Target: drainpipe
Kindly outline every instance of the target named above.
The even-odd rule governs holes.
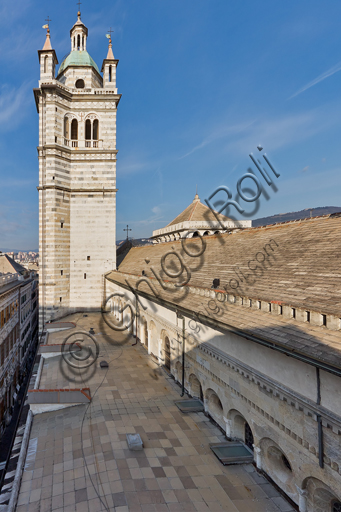
[[[317,417],[318,429],[318,447],[319,461],[319,465],[322,469],[324,466],[324,451],[323,432],[322,417],[318,413]],[[321,391],[320,376],[320,372],[319,368],[316,368],[317,390],[317,399],[316,401],[317,405],[321,405]]]
[[[183,320],[183,326],[182,339],[183,337],[182,346],[182,389],[181,396],[184,396],[185,390],[185,317],[182,315],[178,313],[178,310],[176,313],[178,319]]]
[[[318,444],[319,462],[319,466],[324,469],[324,449],[323,436],[322,419],[321,415],[317,415],[318,429]]]

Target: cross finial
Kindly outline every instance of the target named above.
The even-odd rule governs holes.
[[[47,22],[47,23],[49,26],[49,22],[52,21],[49,17],[48,15],[47,19],[44,20]]]
[[[80,8],[81,2],[82,1],[78,0],[77,4],[78,6],[78,13],[77,14],[79,18],[81,14],[80,12]]]
[[[110,35],[110,39],[112,35],[112,34],[114,31],[110,26],[110,30],[108,32]]]
[[[127,227],[123,229],[123,231],[127,231],[127,242],[128,240],[128,231],[132,231],[132,228],[131,230],[127,224]]]

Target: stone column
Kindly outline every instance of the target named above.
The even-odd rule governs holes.
[[[296,485],[297,490],[299,495],[299,512],[307,512],[307,491],[302,489]]]
[[[254,445],[253,444],[254,449],[255,459],[256,465],[259,470],[262,470],[262,452],[261,448]]]
[[[224,423],[225,421],[226,429],[226,437],[231,438],[233,437],[233,431],[232,433],[233,428],[232,424],[232,420],[226,419],[228,418],[223,417]]]

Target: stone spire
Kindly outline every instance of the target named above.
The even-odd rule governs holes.
[[[52,50],[52,48],[50,38],[50,32],[49,27],[48,25],[43,26],[45,27],[47,26],[47,31],[45,43],[43,49],[43,51]]]
[[[112,41],[110,36],[109,42],[108,51],[107,55],[106,60],[114,60],[114,55],[112,49]]]

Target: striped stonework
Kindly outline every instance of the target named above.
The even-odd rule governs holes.
[[[39,53],[41,74],[38,88],[34,90],[39,119],[39,144],[38,148],[39,170],[39,248],[41,257],[40,274],[40,331],[46,322],[74,311],[89,309],[98,310],[101,305],[104,273],[116,268],[116,113],[120,96],[112,85],[103,80],[96,65],[86,51],[76,51],[73,38],[83,33],[87,36],[87,30],[80,20],[80,13],[77,22],[71,31],[71,52],[58,69],[54,65],[58,62],[55,52],[46,45]],[[111,60],[111,81],[116,83],[116,72],[117,60]]]

